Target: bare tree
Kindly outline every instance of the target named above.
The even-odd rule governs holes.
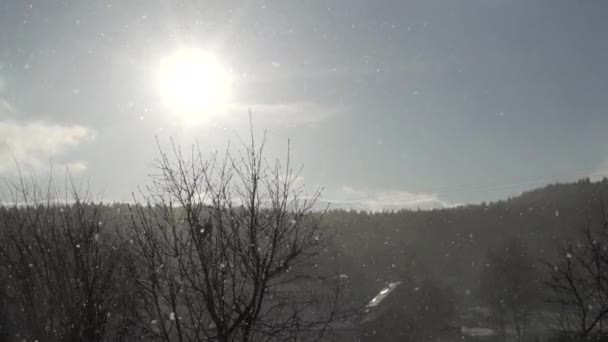
[[[131,268],[138,305],[135,315],[142,335],[165,341],[255,341],[317,339],[324,334],[332,320],[336,318],[339,289],[338,277],[329,278],[315,273],[314,258],[324,250],[326,234],[320,227],[321,214],[312,211],[321,191],[307,197],[298,185],[298,174],[289,163],[289,145],[285,165],[278,160],[269,163],[264,157],[264,140],[259,147],[252,136],[251,142],[236,155],[231,154],[228,148],[222,157],[214,154],[206,158],[196,145],[186,154],[174,142],[168,154],[160,147],[153,184],[140,193],[145,203],[132,206],[131,236],[137,257]]]
[[[113,317],[118,300],[115,284],[121,250],[111,239],[111,235],[105,227],[102,205],[82,199],[73,183],[67,181],[61,190],[50,177],[48,183],[38,184],[35,178],[21,175],[16,182],[7,182],[3,204],[0,208],[0,269],[4,293],[6,323],[2,325],[11,336],[29,340],[102,341],[107,337],[107,329]]]
[[[550,269],[550,279],[545,283],[550,291],[549,302],[560,306],[560,314],[558,318],[558,324],[564,334],[575,334],[577,338],[584,339],[596,331],[601,331],[602,323],[608,316],[608,217],[602,202],[601,211],[601,220],[599,225],[589,221],[576,242],[568,244],[560,249],[560,260],[556,263],[545,263]]]

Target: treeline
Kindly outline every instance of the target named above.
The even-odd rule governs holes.
[[[602,198],[608,197],[608,180],[592,183],[587,178],[576,183],[552,185],[525,193],[520,196],[499,202],[428,211],[365,212],[331,211],[324,218],[324,223],[335,231],[336,246],[345,262],[355,265],[355,272],[364,273],[366,278],[381,285],[385,282],[400,279],[404,273],[412,269],[412,264],[446,280],[460,292],[475,289],[479,282],[479,273],[483,266],[487,251],[500,249],[511,240],[516,239],[522,241],[533,259],[553,259],[558,253],[557,244],[577,238],[578,231],[586,226],[589,221],[597,221],[601,219]]]
[[[167,153],[161,149],[151,186],[135,196],[137,204],[103,204],[81,196],[81,191],[70,185],[24,179],[8,184],[0,211],[0,340],[78,341],[143,340],[170,341],[245,340],[319,340],[342,326],[336,322],[360,324],[358,334],[373,340],[419,340],[457,329],[471,306],[490,310],[483,320],[504,338],[512,329],[521,342],[529,335],[536,312],[551,313],[553,328],[568,338],[586,338],[600,333],[608,311],[608,222],[606,213],[608,180],[595,183],[585,179],[576,183],[552,185],[503,201],[441,210],[374,213],[339,211],[313,212],[318,193],[305,197],[295,185],[297,175],[288,162],[269,162],[261,156],[263,149],[254,142],[236,155],[204,157],[196,148],[185,154],[176,146]],[[401,282],[399,291],[392,295],[387,313],[393,320],[371,320],[358,310],[388,284]]]
[[[195,146],[185,154],[175,145],[167,152],[160,149],[152,184],[135,196],[136,203],[129,205],[106,205],[81,196],[82,192],[71,183],[58,185],[51,179],[42,183],[34,178],[20,176],[15,182],[7,182],[0,214],[0,341],[115,341],[138,340],[163,341],[259,341],[318,340],[328,332],[331,324],[349,312],[339,306],[341,286],[339,276],[315,270],[319,256],[326,249],[327,235],[320,225],[321,214],[312,212],[318,193],[303,197],[294,183],[298,175],[287,161],[270,161],[263,157],[263,141],[260,147],[253,141],[236,154],[204,156]]]

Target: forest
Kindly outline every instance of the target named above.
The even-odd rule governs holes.
[[[194,147],[187,151],[174,144],[168,151],[160,148],[151,184],[135,193],[133,203],[111,203],[95,200],[73,182],[22,176],[6,185],[0,217],[0,339],[8,341],[319,341],[342,340],[365,341],[429,341],[433,340],[508,341],[561,341],[601,339],[608,310],[608,222],[607,203],[608,179],[548,185],[502,201],[434,210],[407,210],[375,212],[318,209],[319,192],[305,195],[295,182],[298,174],[288,160],[268,161],[263,155],[264,143],[252,142],[237,153],[207,156]]]
[[[608,341],[608,92],[608,1],[505,0],[293,1],[247,0],[132,0],[128,1],[0,0],[0,342],[314,342],[559,342]]]

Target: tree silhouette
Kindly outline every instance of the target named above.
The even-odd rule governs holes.
[[[152,185],[141,192],[145,203],[132,206],[131,238],[137,257],[131,268],[138,304],[137,323],[142,333],[157,340],[198,341],[208,340],[227,341],[294,340],[303,336],[310,339],[318,338],[325,333],[331,321],[336,318],[339,289],[337,276],[331,279],[315,273],[312,261],[325,247],[325,234],[319,224],[321,215],[312,212],[320,191],[307,198],[297,184],[298,176],[289,163],[289,151],[284,165],[278,160],[271,163],[264,159],[264,140],[258,147],[252,135],[252,141],[235,156],[228,150],[221,158],[216,154],[206,159],[198,147],[193,147],[187,155],[174,142],[169,154],[159,147],[160,156],[155,165],[158,172]]]
[[[50,177],[49,182],[40,186],[33,177],[28,178],[21,176],[16,183],[7,182],[9,195],[0,209],[0,262],[2,293],[4,301],[3,312],[6,320],[1,327],[11,335],[31,340],[102,341],[109,335],[108,328],[121,315],[117,310],[121,292],[117,286],[120,278],[121,257],[124,251],[111,230],[107,228],[103,206],[81,197],[75,185],[67,180],[62,190]]]
[[[570,242],[560,249],[560,257],[557,263],[546,263],[550,271],[550,277],[546,284],[549,291],[548,301],[559,305],[561,310],[558,319],[559,327],[566,336],[575,333],[577,338],[585,339],[599,328],[601,334],[602,323],[608,316],[608,217],[602,200],[601,205],[599,225],[589,221],[579,236],[574,242]]]

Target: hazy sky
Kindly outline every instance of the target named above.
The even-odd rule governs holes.
[[[185,145],[197,138],[203,149],[212,150],[247,135],[248,108],[253,109],[256,132],[269,130],[269,155],[284,154],[287,138],[291,138],[295,162],[304,164],[303,179],[308,186],[325,186],[325,198],[333,200],[336,207],[381,208],[438,206],[498,199],[550,182],[604,174],[608,167],[608,26],[606,1],[506,1],[494,0],[446,1],[200,1],[0,1],[0,174],[9,175],[13,164],[11,153],[32,170],[69,166],[72,173],[89,176],[94,189],[103,189],[107,200],[128,200],[136,185],[145,183],[155,152],[154,136],[164,141],[172,136]],[[183,124],[163,102],[156,83],[159,61],[177,50],[192,47],[210,51],[234,76],[228,112],[194,124]]]

